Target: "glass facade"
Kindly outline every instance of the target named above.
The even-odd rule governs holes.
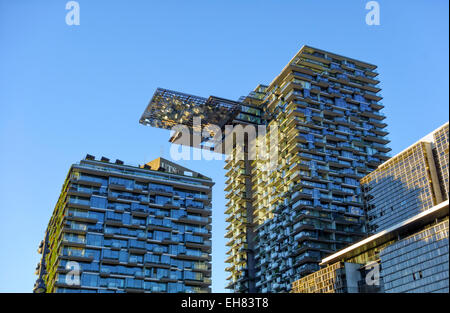
[[[293,282],[292,292],[297,293],[449,293],[449,247],[448,234],[449,230],[448,207],[448,201],[428,210],[423,214],[398,224],[389,230],[372,236],[332,255],[322,260],[322,269]]]
[[[375,170],[361,180],[361,184],[365,195],[365,201],[368,218],[368,228],[371,233],[383,230],[409,218],[440,203],[447,198],[445,186],[448,186],[448,123],[430,134],[381,165]]]
[[[346,282],[358,286],[358,292],[410,293],[449,292],[448,193],[448,122],[381,165],[361,180],[368,220],[368,228],[373,235],[349,247],[323,259],[322,264],[324,268],[295,282],[293,286],[296,292],[339,292],[343,290],[336,282],[340,270],[331,271],[330,277],[334,277],[334,281],[325,289],[315,284],[314,275],[318,276],[329,271],[330,267],[343,262],[355,264],[356,268],[352,271],[346,273]],[[370,264],[376,264],[380,272],[379,288],[369,285],[365,279],[370,270],[363,269]],[[352,274],[353,280],[348,279]],[[344,292],[351,292],[349,288]]]
[[[168,173],[160,168],[155,170],[105,162],[86,159],[71,167],[47,230],[48,251],[45,256],[47,266],[44,278],[48,292],[118,292],[210,292],[211,278],[211,192],[213,183],[210,179],[192,171],[190,176],[172,173]],[[176,165],[162,158],[160,162],[169,163],[176,168]],[[74,276],[75,271],[80,273]]]
[[[441,187],[443,194],[443,200],[449,200],[449,126],[448,122],[433,133],[433,138],[437,163],[438,171],[440,175],[441,183]]]
[[[387,228],[399,222],[417,214],[431,207],[437,203],[433,188],[431,174],[429,170],[429,161],[430,153],[429,144],[421,142],[382,165],[378,169],[367,176],[361,182],[363,187],[367,195],[367,205],[369,230],[373,233]]]
[[[342,263],[338,262],[323,269],[319,270],[312,274],[307,276],[303,279],[298,280],[293,282],[292,291],[294,293],[335,293],[336,289],[338,270],[346,266]]]
[[[449,220],[447,220],[432,226],[420,232],[398,241],[382,250],[380,255],[385,292],[390,293],[402,293],[406,292],[425,293],[430,293],[434,292],[445,293],[449,293]]]

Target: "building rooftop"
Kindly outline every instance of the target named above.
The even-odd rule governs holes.
[[[80,166],[81,165],[86,162],[91,162],[98,164],[107,164],[111,166],[118,167],[127,168],[140,171],[146,171],[164,173],[173,175],[182,176],[194,179],[198,179],[212,181],[212,179],[195,171],[189,169],[161,157],[142,165],[137,166],[129,165],[125,165],[124,162],[118,159],[114,162],[110,162],[110,159],[102,156],[99,160],[96,160],[94,156],[87,154],[85,158],[80,162]]]
[[[326,54],[331,57],[340,60],[347,60],[353,62],[358,65],[365,67],[373,71],[376,70],[377,66],[372,64],[351,58],[347,57],[334,53],[324,50],[312,47],[307,45],[303,45],[300,49],[281,71],[279,75],[276,76],[268,86],[270,89],[282,76],[286,69],[293,64],[297,63],[300,58],[301,54],[306,53],[304,52],[311,54],[315,52],[319,53]]]

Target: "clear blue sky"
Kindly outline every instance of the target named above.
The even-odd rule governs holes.
[[[160,156],[169,157],[168,132],[140,125],[138,120],[156,88],[162,87],[203,96],[213,95],[234,99],[247,93],[259,83],[270,83],[302,45],[306,44],[379,65],[382,91],[393,153],[398,152],[448,120],[449,16],[448,0],[379,1],[381,9],[381,26],[365,25],[365,0],[308,0],[184,1],[121,1],[80,0],[80,26],[68,26],[65,22],[65,1],[0,0],[0,287],[0,292],[31,292],[35,280],[34,269],[40,258],[36,251],[50,217],[70,165],[84,157],[86,153],[120,159],[132,164],[141,164]],[[193,161],[179,163],[212,177],[215,181],[213,208],[213,291],[224,291],[225,273],[224,169],[221,161],[204,162]]]

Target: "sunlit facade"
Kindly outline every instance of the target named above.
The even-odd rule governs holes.
[[[345,264],[338,262],[331,265],[312,274],[306,276],[306,278],[298,280],[293,282],[292,291],[294,293],[335,293],[337,288],[338,272],[339,269],[345,268]]]
[[[298,280],[293,283],[292,292],[297,293],[449,293],[449,207],[448,200],[417,215],[363,240],[323,259],[321,263],[322,269]]]
[[[361,180],[368,217],[368,229],[373,235],[322,260],[322,269],[293,283],[293,290],[300,293],[321,292],[357,292],[414,293],[449,292],[449,243],[448,239],[449,227],[448,184],[448,122],[414,144],[382,164],[374,171]],[[379,273],[376,285],[367,279],[373,268],[377,268]],[[317,277],[330,277],[326,285]],[[341,268],[346,268],[344,277]]]
[[[381,165],[374,171],[360,181],[365,194],[368,218],[368,228],[371,233],[377,232],[387,228],[434,206],[447,199],[448,185],[448,123],[423,138]]]
[[[438,171],[441,181],[441,188],[443,195],[443,200],[449,199],[449,123],[447,123],[433,132],[433,141],[435,149]]]
[[[107,293],[140,292],[211,292],[211,191],[214,183],[207,177],[166,160],[159,158],[140,167],[124,165],[122,161],[111,162],[106,158],[98,160],[88,155],[85,159],[71,166],[47,229],[45,238],[39,250],[44,256],[37,269],[39,276],[38,284],[43,286],[48,293],[80,292]]]

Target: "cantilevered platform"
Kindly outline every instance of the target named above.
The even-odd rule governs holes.
[[[195,131],[198,132],[205,130],[209,132],[211,137],[206,138],[201,136],[201,142],[196,144],[192,140],[181,144],[199,148],[205,148],[210,149],[214,147],[204,145],[205,142],[212,138],[214,130],[213,125],[219,127],[222,132],[222,136],[224,136],[225,125],[246,124],[253,124],[257,125],[261,123],[261,110],[253,102],[248,100],[252,96],[242,97],[240,101],[235,101],[213,96],[206,98],[161,88],[157,88],[150,102],[146,108],[140,119],[141,124],[159,128],[172,130],[175,125],[183,125],[188,127],[191,134]],[[181,136],[181,132],[174,132],[170,138],[170,142],[174,142]],[[194,129],[194,118],[200,118],[201,124],[201,129]],[[250,93],[250,95],[254,94],[255,92]]]
[[[203,124],[206,128],[210,123],[222,127],[233,120],[240,111],[240,107],[241,103],[234,101],[212,96],[205,98],[160,88],[157,88],[150,102],[140,119],[140,123],[142,124],[160,128],[169,129],[178,124],[185,125],[191,128],[193,127],[193,117],[201,118]]]

